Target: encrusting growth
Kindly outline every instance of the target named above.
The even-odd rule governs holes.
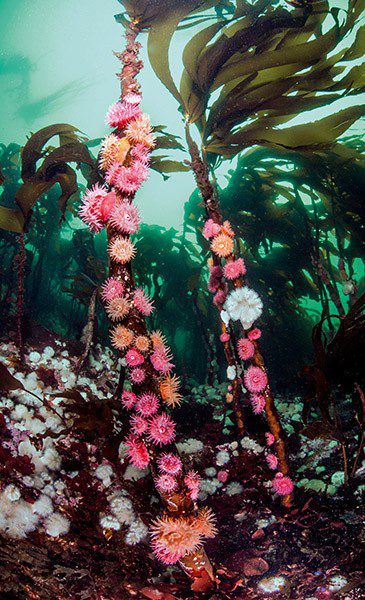
[[[245,284],[246,267],[243,258],[237,257],[235,252],[234,231],[228,221],[223,221],[217,192],[210,181],[207,165],[196,144],[191,138],[188,121],[186,123],[186,137],[191,157],[191,166],[205,205],[206,217],[203,234],[210,243],[212,257],[209,262],[210,276],[208,284],[209,291],[214,294],[213,300],[219,311],[222,331],[220,339],[223,344],[228,365],[227,370],[227,377],[231,382],[232,400],[239,432],[244,433],[244,423],[240,397],[245,388],[249,393],[250,401],[254,414],[259,414],[265,411],[268,425],[272,436],[272,441],[277,457],[272,452],[267,456],[268,467],[279,470],[272,483],[273,491],[281,496],[282,504],[287,507],[291,506],[294,486],[289,476],[289,467],[283,432],[273,398],[258,341],[262,333],[254,324],[263,312],[263,303],[258,294]],[[236,341],[233,328],[234,322],[239,322],[242,328],[241,337]]]
[[[108,315],[113,324],[111,328],[111,344],[120,352],[127,370],[127,388],[122,392],[120,400],[125,410],[132,412],[129,435],[124,441],[127,457],[133,466],[140,469],[150,468],[158,491],[165,505],[165,514],[152,525],[152,545],[156,556],[168,565],[179,561],[194,582],[199,581],[200,589],[210,589],[214,581],[212,569],[203,549],[204,539],[215,536],[214,516],[210,511],[197,509],[196,501],[200,487],[200,477],[194,472],[184,472],[182,463],[173,446],[176,427],[174,420],[165,410],[180,403],[179,379],[171,373],[174,366],[172,355],[161,332],[149,332],[145,320],[153,311],[153,303],[142,289],[135,287],[131,264],[137,249],[129,237],[138,230],[140,222],[138,210],[132,203],[135,193],[148,176],[149,155],[155,141],[149,117],[140,110],[141,92],[136,77],[143,64],[138,58],[140,44],[135,40],[139,29],[131,25],[126,32],[127,44],[124,53],[115,55],[123,62],[120,77],[122,91],[121,99],[110,107],[106,118],[107,122],[115,130],[103,141],[99,165],[105,173],[106,185],[96,186],[86,192],[80,214],[92,231],[96,232],[106,225],[108,235],[109,277],[101,288],[101,295]]]

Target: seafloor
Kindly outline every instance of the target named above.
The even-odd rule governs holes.
[[[216,591],[207,595],[209,599],[232,598],[247,600],[261,598],[290,598],[304,600],[323,600],[329,598],[358,599],[365,598],[361,565],[362,526],[360,488],[345,486],[341,450],[337,441],[318,438],[311,440],[298,433],[303,429],[300,398],[291,394],[276,399],[288,440],[297,489],[293,508],[285,512],[269,489],[270,474],[263,458],[263,434],[236,440],[221,412],[226,384],[190,387],[188,411],[184,403],[179,410],[180,433],[178,449],[188,465],[199,470],[203,477],[200,498],[217,515],[219,535],[207,544],[207,551],[216,567],[219,584]],[[63,523],[68,532],[67,538],[58,537],[60,522],[56,518],[72,505],[63,481],[67,473],[58,459],[56,444],[65,436],[63,421],[69,417],[67,392],[77,385],[82,398],[109,399],[116,382],[116,363],[110,350],[96,345],[79,377],[72,373],[76,364],[76,346],[49,335],[27,346],[23,360],[19,361],[15,344],[3,339],[0,346],[0,360],[31,394],[16,388],[1,397],[2,413],[11,415],[23,443],[27,445],[29,436],[40,440],[34,460],[37,472],[22,479],[31,496],[32,488],[50,497],[57,509],[52,515],[41,514],[25,538],[9,520],[9,533],[18,540],[2,537],[0,552],[0,598],[81,599],[121,600],[131,598],[145,598],[165,600],[195,598],[183,573],[177,566],[165,568],[156,562],[151,553],[146,526],[159,511],[159,499],[151,494],[150,476],[147,470],[142,472],[124,463],[123,448],[119,448],[120,474],[99,473],[98,485],[107,492],[115,477],[119,477],[119,490],[124,499],[123,510],[116,514],[117,525],[110,525],[96,503],[91,509],[100,526],[95,528],[87,514],[75,523]],[[75,464],[72,471],[76,482],[80,467]],[[206,419],[208,407],[213,407],[213,419]],[[88,427],[86,415],[80,415],[84,428]],[[62,398],[51,396],[61,391],[66,395]]]

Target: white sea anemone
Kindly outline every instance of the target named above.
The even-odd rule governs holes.
[[[229,295],[224,305],[224,307],[230,318],[234,321],[240,320],[244,329],[249,329],[257,318],[258,319],[262,314],[263,304],[257,293],[246,286],[239,288],[232,291]]]

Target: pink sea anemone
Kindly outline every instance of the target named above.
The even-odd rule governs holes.
[[[127,167],[121,167],[121,168],[116,175],[115,182],[115,186],[121,191],[127,194],[134,194],[138,190],[141,185],[147,178],[149,173],[146,165],[142,162],[138,161],[134,161],[131,166]]]
[[[116,262],[123,264],[130,262],[134,258],[136,251],[134,244],[128,239],[121,236],[117,236],[112,241],[109,246],[109,253],[111,258]]]
[[[89,226],[91,231],[96,233],[101,230],[105,223],[105,210],[102,208],[105,201],[109,204],[111,200],[115,200],[115,196],[109,196],[109,193],[107,189],[104,185],[95,184],[91,189],[87,189],[83,198],[82,205],[79,211],[79,214],[83,221]]]
[[[254,393],[263,391],[267,385],[268,381],[266,373],[259,367],[254,366],[250,366],[245,372],[244,376],[244,380],[245,386],[249,391]]]
[[[188,489],[190,494],[191,499],[196,500],[200,491],[201,479],[200,475],[195,471],[193,470],[189,470],[185,476],[184,479],[184,483]]]
[[[250,399],[252,407],[254,414],[259,414],[264,410],[266,402],[264,396],[260,394],[253,394]]]
[[[131,367],[135,367],[140,365],[144,362],[144,358],[142,354],[137,350],[134,348],[130,348],[127,352],[125,356],[126,361],[128,366]]]
[[[209,239],[219,234],[221,229],[221,226],[213,221],[212,219],[208,219],[205,223],[203,230],[203,236],[207,239]]]
[[[130,379],[134,384],[139,385],[143,383],[146,377],[146,373],[144,369],[140,367],[135,367],[137,368],[130,369],[129,374]]]
[[[175,424],[171,417],[165,413],[162,413],[151,418],[149,425],[149,440],[153,443],[157,445],[163,445],[168,444],[174,440],[175,434]]]
[[[244,262],[242,258],[238,258],[237,260],[233,260],[226,263],[224,267],[224,275],[227,279],[232,280],[236,279],[241,276],[245,275],[246,269]]]
[[[127,103],[137,105],[141,102],[142,98],[140,94],[136,93],[132,93],[130,92],[124,97],[124,101]]]
[[[158,466],[161,471],[170,475],[177,475],[181,471],[182,467],[182,462],[180,458],[176,455],[171,453],[164,453],[159,456],[158,461]]]
[[[109,277],[104,283],[101,287],[101,293],[102,299],[106,302],[110,301],[117,297],[123,296],[124,292],[124,286],[122,282],[117,278]]]
[[[158,346],[151,355],[150,358],[152,364],[155,370],[165,374],[172,370],[175,365],[171,362],[172,358],[170,350],[164,346]]]
[[[223,274],[223,271],[221,267],[217,265],[213,265],[210,269],[210,275],[208,283],[208,290],[213,293],[216,292],[219,287],[220,286]]]
[[[219,470],[217,474],[217,478],[219,482],[224,483],[227,481],[229,474],[229,472],[225,470]]]
[[[108,166],[105,176],[105,179],[107,183],[111,186],[116,186],[117,183],[122,169],[124,167],[119,162],[115,161]]]
[[[213,299],[214,304],[218,306],[222,305],[225,302],[226,298],[226,293],[225,291],[221,289],[222,290],[218,290]]]
[[[246,338],[242,338],[238,340],[237,344],[237,348],[239,356],[242,360],[247,360],[253,357],[255,352],[255,348],[254,345],[251,341]]]
[[[248,335],[248,339],[252,341],[259,339],[261,336],[261,330],[258,328],[254,328],[250,330],[247,335]]]
[[[110,106],[106,116],[106,122],[113,128],[118,127],[120,130],[132,120],[141,116],[142,112],[138,105],[134,103],[126,102],[117,102]]]
[[[153,302],[145,293],[141,288],[136,288],[135,292],[133,297],[135,306],[139,312],[145,316],[149,316],[152,312],[154,307]]]
[[[128,202],[121,202],[116,204],[114,209],[110,217],[110,224],[123,233],[131,234],[135,233],[138,229],[140,225],[140,219],[137,207],[134,206]]]
[[[234,247],[234,243],[231,237],[223,233],[221,233],[213,238],[211,245],[212,250],[217,256],[221,258],[225,258],[230,255],[233,251]]]
[[[278,460],[276,456],[273,454],[271,453],[266,456],[266,460],[268,465],[270,469],[276,469],[278,464]]]
[[[125,441],[126,449],[126,453],[132,465],[140,469],[143,469],[147,467],[150,461],[150,457],[146,446],[142,440],[131,434]]]
[[[229,341],[230,339],[230,335],[227,333],[222,333],[220,336],[220,341],[223,343],[225,343]]]
[[[165,493],[171,493],[177,489],[178,488],[178,484],[176,480],[172,475],[165,473],[161,475],[159,475],[156,479],[156,487],[160,492]]]
[[[280,495],[287,495],[293,493],[294,485],[290,477],[286,476],[279,472],[276,475],[273,481],[272,480],[272,485],[274,492]]]
[[[121,400],[124,407],[129,410],[133,408],[136,402],[137,398],[136,394],[130,391],[124,390],[122,394]]]
[[[274,444],[275,440],[274,435],[272,433],[268,432],[265,434],[266,440],[267,447],[268,446],[270,446]]]
[[[131,154],[133,158],[137,161],[142,163],[143,164],[148,165],[150,160],[150,150],[145,145],[138,143],[132,147]]]
[[[138,399],[136,404],[136,408],[137,412],[141,414],[144,417],[149,417],[153,415],[157,412],[159,406],[159,402],[157,397],[154,393],[150,392],[146,392],[141,395]]]
[[[148,427],[148,421],[145,419],[140,415],[135,415],[131,417],[130,423],[131,427],[131,431],[136,435],[141,435],[147,431]]]

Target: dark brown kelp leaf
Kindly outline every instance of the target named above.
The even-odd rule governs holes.
[[[21,233],[23,231],[24,223],[24,217],[22,213],[19,209],[13,209],[2,206],[0,206],[0,228],[5,230],[10,231],[17,233]]]
[[[166,159],[163,157],[153,156],[151,159],[150,165],[152,169],[162,174],[168,173],[181,172],[185,172],[190,170],[189,166],[183,163],[176,160]]]
[[[46,143],[53,137],[57,135],[60,136],[60,144],[63,135],[73,136],[76,141],[77,137],[76,132],[80,131],[72,125],[64,124],[55,124],[46,127],[33,134],[25,145],[22,151],[22,176],[23,180],[28,179],[36,173],[36,163],[44,155],[42,151]],[[71,140],[68,136],[68,142]]]
[[[0,362],[0,391],[6,392],[20,389],[21,390],[25,390],[23,384],[17,379],[13,376],[4,364]]]

